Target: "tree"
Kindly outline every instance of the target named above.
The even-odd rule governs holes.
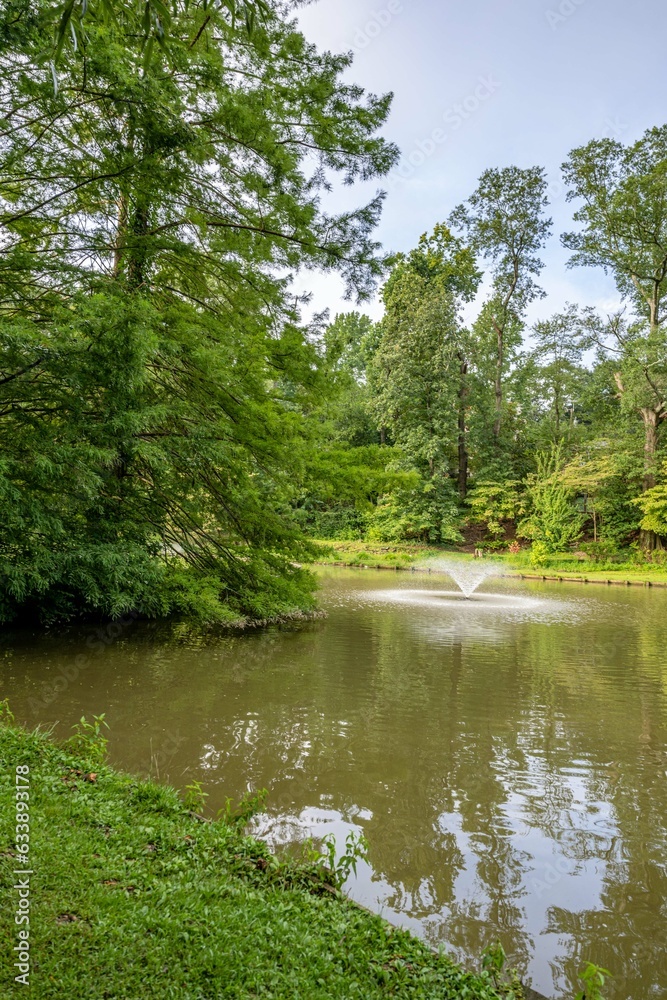
[[[345,372],[358,384],[365,385],[369,344],[372,340],[373,322],[368,316],[357,312],[336,314],[335,320],[327,327],[324,336],[325,355],[328,363],[335,371]]]
[[[631,303],[636,314],[643,319],[646,328],[643,337],[634,332],[630,354],[627,335],[618,328],[612,330],[622,355],[632,359],[631,366],[642,386],[637,396],[634,374],[632,389],[628,384],[628,377],[619,372],[617,382],[619,391],[626,401],[632,400],[643,420],[645,432],[645,462],[644,489],[649,491],[655,484],[656,458],[660,428],[667,417],[667,396],[661,374],[667,365],[667,340],[665,336],[665,306],[667,294],[667,126],[648,130],[638,142],[628,146],[611,139],[595,140],[573,151],[563,166],[563,174],[568,187],[568,199],[581,202],[573,218],[582,225],[580,231],[563,234],[563,244],[573,252],[569,266],[599,266],[612,274],[619,290]],[[650,548],[655,539],[646,534],[645,539]]]
[[[407,267],[399,265],[401,274],[393,276],[390,288],[385,290],[386,314],[381,324],[382,334],[380,345],[373,358],[370,371],[373,410],[379,425],[389,427],[397,444],[432,478],[449,470],[453,448],[457,438],[458,333],[459,327],[455,301],[448,289],[431,283]]]
[[[91,19],[102,20],[108,23],[126,14],[132,3],[125,0],[87,0],[79,4],[74,0],[67,0],[64,4],[53,9],[51,13],[54,35],[52,66],[54,70],[66,44],[70,42],[75,50],[86,45],[88,38],[86,28]],[[142,19],[142,49],[150,54],[156,42],[168,55],[169,49],[169,35],[172,19],[172,12],[162,0],[145,0]],[[253,32],[258,16],[262,19],[267,12],[267,4],[262,0],[223,0],[222,11],[232,27],[238,21],[244,22],[249,34]],[[202,7],[202,22],[198,32],[198,37],[210,32],[209,26],[211,19],[207,12],[208,2],[203,2]]]
[[[565,551],[571,543],[580,537],[586,518],[576,510],[573,490],[561,480],[562,454],[560,447],[556,447],[547,453],[537,455],[537,472],[529,477],[526,495],[528,515],[518,526],[519,535],[533,540],[533,561],[537,566],[548,555]]]
[[[667,485],[663,482],[647,491],[634,502],[641,508],[642,516],[641,529],[652,533],[661,538],[667,538]],[[667,462],[663,470],[667,475]]]
[[[535,365],[533,376],[540,407],[547,410],[553,444],[557,445],[566,434],[571,435],[575,421],[575,407],[587,379],[587,372],[582,363],[584,354],[591,343],[589,328],[591,317],[590,309],[581,313],[578,307],[568,303],[563,311],[546,320],[538,321],[533,328],[534,348],[531,354],[531,360]]]
[[[667,416],[667,331],[662,328],[647,333],[643,322],[628,323],[621,312],[605,321],[598,319],[592,325],[602,358],[609,357],[613,359],[613,377],[622,410],[626,413],[640,413],[644,428],[643,491],[651,491],[656,484],[656,475],[659,456],[659,431]],[[644,527],[641,538],[642,545],[649,550],[662,546],[658,534]]]
[[[391,428],[396,440],[419,465],[427,464],[430,478],[449,469],[454,447],[457,452],[459,493],[464,499],[467,488],[466,404],[468,367],[462,330],[458,316],[458,303],[473,299],[481,276],[470,250],[443,225],[437,225],[430,236],[422,236],[418,246],[406,257],[399,255],[383,291],[386,314],[380,326],[381,338],[371,365],[371,386],[374,396],[373,407],[381,424]]]
[[[518,407],[516,397],[516,376],[520,373],[521,349],[523,341],[523,321],[513,313],[508,314],[503,324],[502,341],[502,364],[499,372],[496,319],[503,304],[493,294],[483,304],[470,329],[467,339],[467,355],[469,359],[469,436],[474,455],[477,476],[486,479],[496,479],[506,474],[515,475]],[[498,385],[501,389],[503,414],[500,427],[497,422]]]
[[[545,171],[538,167],[524,169],[509,167],[486,170],[480,177],[477,188],[467,201],[452,212],[450,222],[454,228],[463,231],[473,250],[492,263],[493,287],[490,315],[496,343],[495,375],[494,382],[495,400],[494,439],[499,443],[503,410],[503,379],[505,371],[506,337],[509,325],[522,318],[526,305],[544,294],[535,281],[543,266],[539,256],[550,232],[551,220],[544,217],[544,211],[548,204]]]
[[[351,57],[317,53],[275,3],[267,3],[252,30],[230,18],[228,7],[180,0],[170,7],[167,50],[146,40],[143,2],[114,3],[115,19],[104,16],[103,4],[89,3],[79,44],[60,47],[57,92],[46,64],[53,41],[53,9],[49,3],[14,0],[0,17],[1,215],[0,315],[3,359],[0,380],[3,516],[0,559],[4,618],[30,608],[56,620],[82,613],[119,614],[130,609],[155,616],[204,604],[206,614],[266,616],[309,604],[307,576],[292,564],[307,553],[289,512],[300,455],[301,412],[319,383],[317,357],[302,331],[289,289],[289,275],[301,267],[338,270],[352,293],[367,297],[384,265],[371,234],[381,208],[381,193],[359,210],[331,216],[322,211],[318,195],[338,172],[349,183],[383,174],[395,160],[396,150],[376,135],[389,110],[389,98],[368,96],[340,79]]]

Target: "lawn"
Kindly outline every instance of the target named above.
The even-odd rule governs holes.
[[[117,772],[105,764],[99,740],[84,732],[76,746],[63,749],[43,734],[26,732],[9,723],[0,725],[0,875],[3,895],[0,997],[19,996],[22,987],[14,981],[19,926],[13,920],[19,902],[15,870],[24,870],[16,827],[15,769],[28,767],[29,818],[31,996],[56,1000],[207,1000],[215,998],[284,998],[288,1000],[323,1000],[376,997],[485,1000],[499,997],[487,974],[474,975],[431,951],[417,939],[353,904],[330,882],[335,881],[321,863],[278,860],[262,843],[244,835],[242,822],[228,817],[213,822],[200,816],[172,788]]]
[[[662,586],[667,587],[667,566],[650,563],[639,564],[630,561],[598,563],[574,553],[559,554],[549,558],[545,565],[537,567],[531,565],[528,551],[519,554],[497,553],[483,558],[497,562],[501,573],[507,575],[603,583]],[[348,566],[396,569],[429,569],[429,562],[439,558],[469,560],[473,555],[440,546],[432,546],[415,543],[390,543],[328,540],[318,542],[323,548],[316,561],[322,564],[343,564]]]

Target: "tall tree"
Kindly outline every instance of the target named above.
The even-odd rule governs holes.
[[[529,358],[535,365],[533,372],[535,393],[539,396],[539,406],[546,414],[550,427],[550,433],[554,446],[573,433],[576,417],[576,406],[587,379],[587,372],[583,364],[583,358],[587,348],[591,346],[590,325],[590,311],[581,312],[578,307],[568,303],[565,309],[546,320],[538,321],[532,330],[535,346]]]
[[[450,463],[453,443],[457,453],[459,494],[465,499],[467,488],[468,464],[466,419],[468,364],[464,333],[458,318],[458,304],[473,299],[481,277],[472,252],[441,223],[431,233],[422,236],[417,247],[406,256],[399,255],[383,292],[386,313],[380,328],[381,340],[371,368],[375,393],[375,410],[379,419],[392,428],[395,438],[419,461],[426,459],[431,477]]]
[[[626,146],[613,139],[595,140],[573,151],[563,166],[563,174],[568,187],[568,199],[580,202],[573,218],[582,225],[579,231],[563,234],[563,244],[573,252],[569,265],[598,266],[612,274],[619,290],[645,324],[644,334],[634,329],[631,343],[622,324],[612,325],[611,333],[616,341],[616,348],[637,374],[642,385],[639,395],[630,391],[622,372],[618,373],[617,384],[626,401],[634,400],[645,429],[645,458],[644,489],[651,489],[655,484],[659,432],[667,417],[667,394],[661,374],[667,365],[667,338],[665,334],[667,291],[667,126],[649,129],[637,143]]]
[[[3,251],[0,279],[1,360],[0,395],[1,490],[4,496],[0,565],[3,617],[34,606],[55,618],[81,613],[167,612],[187,577],[190,594],[222,601],[231,614],[265,615],[307,601],[308,582],[292,563],[303,546],[287,514],[301,406],[317,379],[317,358],[298,323],[288,278],[298,268],[322,268],[341,272],[351,293],[367,297],[384,266],[371,235],[382,205],[381,193],[359,210],[329,216],[318,197],[337,173],[350,183],[383,174],[397,155],[377,134],[389,111],[390,98],[369,96],[341,79],[351,57],[317,53],[277,2],[267,2],[252,29],[230,16],[229,6],[182,0],[170,5],[167,48],[150,44],[143,15],[163,4],[114,3],[116,17],[105,17],[106,4],[90,3],[78,44],[61,46],[55,91],[47,63],[53,44],[53,7],[45,0],[16,0],[0,14],[0,229]]]
[[[395,440],[418,467],[431,477],[447,474],[451,465],[452,449],[457,439],[457,402],[459,326],[455,301],[451,293],[440,284],[431,282],[401,263],[385,291],[386,313],[381,325],[381,342],[370,367],[372,406],[379,424],[390,429]]]
[[[450,216],[451,226],[464,232],[471,247],[485,259],[490,260],[493,279],[492,305],[490,313],[496,344],[494,390],[495,396],[494,439],[499,443],[503,414],[503,380],[506,366],[507,334],[511,324],[522,318],[526,307],[531,301],[544,294],[535,281],[543,266],[539,256],[551,229],[551,221],[543,215],[548,204],[545,171],[538,167],[523,169],[513,167],[486,170],[480,177],[477,188],[467,201],[456,208]]]

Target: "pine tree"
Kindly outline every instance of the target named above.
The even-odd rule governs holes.
[[[381,211],[382,194],[358,210],[329,216],[319,198],[337,173],[349,184],[386,173],[397,151],[376,135],[389,110],[390,98],[370,96],[340,79],[351,57],[317,53],[278,3],[264,3],[252,25],[227,6],[177,0],[170,6],[167,45],[156,44],[156,25],[146,31],[144,2],[94,4],[72,33],[75,44],[61,44],[53,66],[54,10],[46,0],[10,0],[0,14],[0,200],[3,261],[0,271],[0,518],[0,618],[31,613],[54,621],[84,615],[197,613],[209,619],[262,618],[309,606],[311,582],[293,563],[308,552],[289,515],[303,402],[318,388],[318,358],[300,325],[289,278],[300,268],[330,269],[343,274],[351,294],[366,298],[383,265],[371,233]]]

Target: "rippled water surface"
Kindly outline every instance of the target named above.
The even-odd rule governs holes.
[[[269,809],[256,828],[275,844],[362,830],[370,841],[370,857],[349,887],[352,896],[474,966],[488,942],[499,937],[514,964],[548,997],[571,997],[581,964],[590,959],[615,972],[607,994],[613,1000],[667,997],[667,592],[490,580],[467,602],[445,576],[333,569],[321,572],[328,619],[299,627],[199,642],[182,632],[132,624],[112,630],[76,629],[50,636],[5,635],[2,640],[2,688],[18,718],[31,724],[58,722],[61,735],[82,715],[106,712],[113,763],[184,785],[196,778],[204,783],[213,810],[250,789],[269,788]]]

